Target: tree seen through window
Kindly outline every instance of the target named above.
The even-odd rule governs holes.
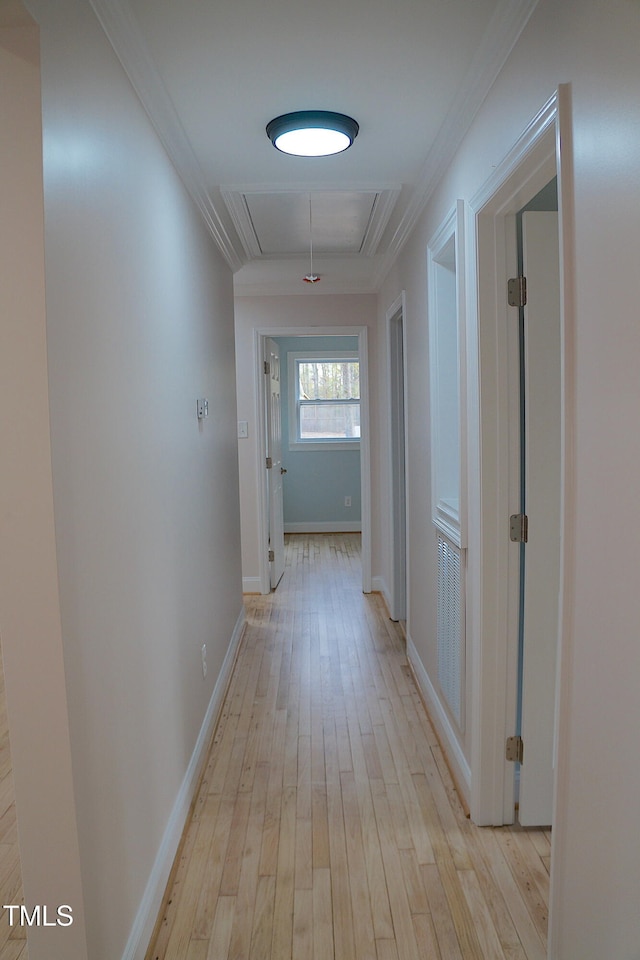
[[[360,436],[360,397],[359,364],[358,359],[297,360],[297,372],[298,438],[303,441],[359,440]]]

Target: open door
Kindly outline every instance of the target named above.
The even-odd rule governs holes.
[[[280,375],[280,362],[279,347],[273,339],[267,338],[265,342],[266,422],[266,460],[268,496],[268,537],[270,584],[272,590],[276,588],[283,575],[285,566],[284,551],[283,486],[282,445]]]
[[[526,212],[522,214],[523,264],[527,285],[527,302],[524,308],[522,370],[524,381],[523,399],[524,511],[528,519],[528,538],[524,548],[522,626],[522,684],[521,727],[523,758],[520,775],[519,820],[523,826],[543,826],[552,824],[554,773],[554,742],[560,570],[561,438],[561,344],[558,215],[554,212]]]

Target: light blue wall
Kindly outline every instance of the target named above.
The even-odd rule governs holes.
[[[284,525],[295,523],[325,524],[340,523],[340,529],[347,529],[342,525],[354,523],[352,529],[359,529],[361,521],[360,450],[329,450],[323,451],[289,450],[287,352],[333,350],[358,350],[358,337],[280,337],[275,340],[280,345],[283,448],[283,464],[288,473],[284,476]],[[348,508],[344,506],[345,496],[351,496],[352,506]]]

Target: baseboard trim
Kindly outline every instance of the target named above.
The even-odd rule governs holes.
[[[176,855],[179,848],[185,825],[200,779],[211,738],[219,717],[244,630],[245,614],[243,609],[239,615],[188,766],[168,821],[139,907],[121,960],[144,960],[157,922]]]
[[[261,581],[259,577],[243,577],[242,586],[243,594],[262,594],[261,585]]]
[[[462,801],[468,813],[471,791],[471,770],[447,713],[429,677],[411,637],[407,635],[407,657],[417,685],[434,728]]]
[[[344,533],[361,532],[362,526],[361,521],[332,521],[320,522],[311,521],[307,522],[285,522],[284,527],[285,533]]]

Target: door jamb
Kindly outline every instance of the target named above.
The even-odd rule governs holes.
[[[407,620],[407,634],[409,635],[408,621],[409,609],[409,528],[407,522],[408,485],[407,440],[408,418],[406,327],[406,294],[403,290],[386,312],[387,337],[388,375],[390,402],[389,458],[390,519],[391,541],[392,545],[391,558],[392,567],[389,588],[389,603],[390,615],[393,620],[403,619]],[[392,343],[395,338],[402,343],[402,380],[404,435],[404,482],[402,490],[397,490],[394,480],[394,445],[393,426],[397,418],[397,410],[394,398],[394,376],[393,372],[394,354]],[[405,570],[404,599],[398,597],[398,566],[402,561],[399,555],[396,523],[397,497],[403,497],[405,505],[404,542],[404,566]],[[400,319],[400,331],[394,330],[393,323]]]
[[[266,452],[266,418],[264,400],[263,372],[264,342],[267,338],[288,337],[357,336],[360,367],[360,385],[361,429],[360,446],[362,553],[362,592],[371,593],[371,500],[369,396],[368,381],[368,330],[367,326],[337,327],[275,327],[254,329],[254,369],[256,373],[258,388],[255,392],[258,441],[256,445],[257,457],[257,503],[260,589],[263,596],[270,592],[269,566],[267,553],[268,531],[268,510],[265,462]]]

